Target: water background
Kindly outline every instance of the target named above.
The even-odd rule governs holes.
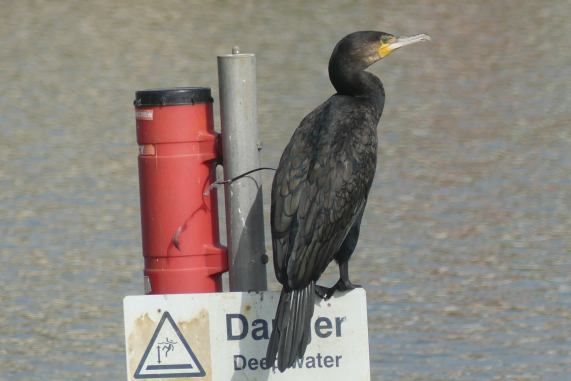
[[[218,102],[216,55],[229,53],[234,44],[257,55],[259,119],[263,144],[263,165],[276,165],[287,140],[303,116],[333,93],[327,74],[327,61],[335,43],[349,31],[377,29],[397,34],[429,33],[434,42],[403,49],[371,68],[383,81],[388,96],[380,128],[379,166],[363,223],[360,243],[351,265],[352,280],[367,286],[373,380],[571,380],[571,48],[571,4],[567,1],[344,1],[312,2],[212,1],[24,1],[2,1],[0,20],[0,286],[0,380],[125,380],[122,296],[142,293],[139,203],[133,101],[136,89],[176,86],[209,86]],[[268,219],[271,174],[264,174],[266,223]],[[325,275],[325,283],[335,281],[335,271]],[[278,288],[270,272],[271,289]]]

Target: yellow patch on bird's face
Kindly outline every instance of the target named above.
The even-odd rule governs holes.
[[[391,44],[397,39],[393,37],[384,36],[381,40],[379,45],[378,52],[380,58],[383,58],[389,55],[395,49],[391,48]]]

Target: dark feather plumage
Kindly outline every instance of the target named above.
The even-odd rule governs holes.
[[[295,360],[303,356],[310,341],[310,324],[314,309],[315,283],[334,258],[340,263],[341,277],[337,289],[348,289],[354,287],[348,279],[347,263],[356,245],[362,216],[375,172],[377,157],[377,126],[384,106],[384,90],[380,80],[363,69],[380,59],[377,48],[382,36],[387,35],[380,32],[359,32],[347,36],[337,44],[330,61],[329,71],[331,81],[338,92],[303,119],[283,153],[272,184],[271,220],[275,276],[283,287],[278,305],[274,326],[267,351],[267,362],[273,365],[277,356],[278,368],[282,371],[291,366]]]

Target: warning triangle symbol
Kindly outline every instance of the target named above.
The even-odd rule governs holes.
[[[135,379],[167,378],[178,377],[204,377],[206,373],[184,337],[168,311],[165,311],[143,355],[134,375]]]

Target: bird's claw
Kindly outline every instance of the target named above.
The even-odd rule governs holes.
[[[316,284],[315,292],[317,296],[324,300],[326,300],[330,299],[333,294],[335,290],[335,288],[333,287],[329,288],[317,285]]]
[[[317,285],[316,284],[315,292],[318,296],[324,300],[330,299],[336,291],[348,291],[357,288],[361,288],[361,285],[354,284],[349,280],[338,279],[340,280],[333,286],[329,288]]]
[[[340,279],[336,284],[334,287],[339,291],[348,291],[357,288],[362,288],[362,285],[357,284],[353,284],[350,280],[346,280]]]

